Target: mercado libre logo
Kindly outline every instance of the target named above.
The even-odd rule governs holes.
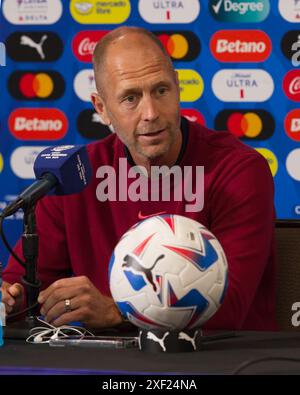
[[[63,8],[61,0],[4,0],[3,5],[3,14],[6,19],[11,23],[17,25],[38,25],[45,24],[47,25],[56,23],[60,18],[62,14]]]
[[[217,21],[238,23],[257,22],[261,22],[265,20],[269,14],[270,10],[270,5],[269,0],[246,0],[242,1],[238,0],[209,0],[209,9],[211,14]]]
[[[268,163],[273,177],[276,175],[278,168],[278,162],[277,158],[274,153],[270,150],[266,148],[255,148],[257,152],[258,152],[266,159]]]
[[[198,39],[197,35],[190,31],[154,31],[153,33],[158,36],[172,60],[191,61],[198,57],[201,49],[199,38]]]
[[[210,48],[211,52],[216,59],[221,62],[263,62],[269,57],[272,50],[272,43],[270,37],[264,32],[260,30],[220,30],[213,35],[210,41]]]
[[[0,154],[0,173],[3,171],[4,163],[3,157],[1,153]]]
[[[221,131],[226,130],[243,140],[265,140],[269,138],[274,134],[275,126],[275,121],[271,114],[265,110],[256,109],[254,110],[238,109],[236,110],[224,110],[218,113],[215,120],[215,129]]]
[[[131,9],[130,0],[112,1],[84,0],[70,0],[70,12],[75,21],[81,24],[120,24],[126,21],[130,15]]]
[[[12,73],[8,80],[8,88],[10,93],[15,99],[22,100],[52,100],[60,98],[63,94],[65,90],[65,82],[61,75],[56,71],[17,71]]]
[[[196,20],[200,12],[200,4],[199,0],[171,0],[173,1],[165,0],[139,0],[138,8],[141,16],[145,21],[151,24],[184,23],[190,23]]]
[[[199,73],[194,70],[190,69],[177,69],[179,82],[180,96],[180,102],[193,102],[197,100],[202,96],[204,88],[204,83],[202,78]]]
[[[96,45],[98,41],[104,37],[110,30],[98,30],[96,31],[81,31],[77,33],[74,37],[72,41],[72,50],[74,55],[79,61],[88,63],[92,62],[92,56]]]

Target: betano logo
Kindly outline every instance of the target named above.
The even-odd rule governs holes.
[[[131,9],[130,0],[110,1],[86,0],[70,0],[70,12],[75,21],[81,24],[120,24],[126,21],[130,15]]]
[[[170,56],[172,60],[191,61],[198,57],[201,48],[199,39],[196,34],[190,31],[177,31],[179,32],[171,31],[155,31],[154,34],[156,34],[164,46]]]
[[[287,97],[291,100],[296,102],[300,102],[300,70],[291,70],[284,76],[283,83],[283,89]]]
[[[291,178],[292,178],[297,181],[300,181],[300,148],[298,148],[291,151],[290,152],[287,157],[286,162],[286,167],[287,171]]]
[[[249,22],[260,22],[266,19],[270,11],[270,7],[269,0],[210,0],[209,5],[209,9],[214,18],[219,21],[228,22],[246,23]]]
[[[193,102],[199,99],[202,95],[204,88],[204,83],[202,77],[195,70],[187,69],[177,69],[178,74],[180,93],[180,102]]]
[[[16,176],[22,179],[34,179],[35,177],[33,167],[34,162],[36,158],[40,153],[42,151],[48,147],[45,146],[23,146],[15,149],[12,154],[10,159],[10,163],[12,170]]]
[[[214,93],[219,100],[226,102],[263,102],[267,100],[272,96],[274,89],[274,83],[271,75],[264,70],[260,69],[227,69],[218,71],[214,76],[212,80],[212,88]]]
[[[57,140],[64,137],[68,128],[68,121],[64,113],[58,109],[52,108],[20,108],[13,111],[9,116],[8,125],[10,131],[14,137],[20,140]]]
[[[220,30],[213,35],[210,41],[210,48],[211,52],[216,59],[221,62],[263,62],[269,57],[272,49],[272,43],[268,35],[264,32],[260,30]]]
[[[141,16],[146,22],[151,23],[163,24],[170,23],[190,23],[194,21],[198,16],[200,12],[200,4],[199,0],[140,0],[138,6],[139,12]]]
[[[278,168],[278,162],[277,158],[274,153],[270,150],[266,148],[255,148],[257,152],[258,152],[266,159],[268,163],[273,177],[276,175]]]
[[[47,25],[56,23],[60,18],[62,14],[63,9],[62,5],[61,0],[5,0],[3,3],[3,14],[6,19],[11,23],[17,25],[38,25],[45,24]]]
[[[181,115],[183,116],[191,122],[195,122],[201,125],[205,125],[206,123],[203,114],[198,111],[199,110],[191,109],[181,109]]]
[[[92,56],[96,45],[98,41],[104,37],[110,30],[98,30],[96,31],[81,31],[77,33],[74,37],[72,41],[72,50],[74,55],[79,61],[88,63],[92,62]]]
[[[284,121],[284,125],[286,133],[288,137],[295,141],[300,142],[300,109],[294,109],[287,114]]]
[[[279,4],[278,5],[280,14],[281,14],[283,18],[289,22],[295,23],[299,23],[300,21],[300,1],[298,0],[279,0]]]
[[[216,116],[215,123],[215,129],[223,131],[226,130],[238,137],[245,140],[265,140],[269,138],[273,135],[275,128],[275,123],[271,114],[264,110],[259,109],[251,110],[241,109],[235,110],[223,110]]]
[[[65,83],[62,77],[58,72],[54,71],[42,71],[38,72],[32,71],[17,71],[12,73],[8,81],[8,88],[12,96],[17,99],[22,100],[51,100],[60,98],[63,94],[65,89]]]

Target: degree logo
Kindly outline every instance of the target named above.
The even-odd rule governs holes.
[[[77,33],[74,37],[72,41],[72,47],[73,53],[78,60],[82,62],[92,62],[92,56],[96,45],[98,41],[102,39],[109,31],[107,30],[99,30],[95,31],[81,31]]]
[[[3,5],[3,13],[5,18],[11,23],[17,25],[38,25],[45,24],[47,25],[56,23],[60,18],[62,14],[63,7],[62,6],[61,0],[4,0]]]
[[[284,55],[287,59],[291,60],[293,66],[296,67],[300,65],[300,30],[293,30],[295,31],[290,31],[286,33],[283,37],[281,41],[281,49]]]
[[[269,0],[209,0],[209,9],[212,15],[216,20],[226,22],[242,23],[253,22],[261,22],[266,19],[269,14],[270,10],[270,5]]]
[[[70,12],[72,16],[75,21],[81,24],[120,24],[126,21],[130,15],[131,9],[130,0],[114,1],[83,0],[70,0]]]
[[[173,1],[165,0],[139,0],[138,8],[141,16],[145,21],[152,24],[155,23],[159,24],[160,23],[166,24],[167,23],[190,23],[194,21],[198,16],[200,12],[200,4],[199,0],[171,0]]]
[[[291,151],[290,152],[287,157],[286,162],[286,167],[287,171],[291,178],[292,178],[297,181],[300,181],[300,148],[298,148]]]
[[[270,150],[265,148],[255,148],[257,152],[258,152],[266,159],[268,163],[273,177],[276,175],[278,168],[278,162],[277,158],[274,153]]]
[[[286,133],[291,139],[295,141],[300,142],[300,109],[296,109],[291,111],[286,115],[284,122],[284,125]]]
[[[212,80],[212,88],[214,93],[219,100],[226,102],[262,102],[267,100],[272,96],[274,89],[274,83],[272,77],[265,70],[259,69],[227,69],[218,71],[214,76]]]
[[[170,56],[172,60],[191,61],[198,57],[200,50],[200,43],[199,39],[193,32],[189,31],[181,31],[177,32],[173,31],[157,31],[153,34],[156,34],[164,46]]]
[[[95,139],[97,140],[102,139],[108,136],[112,133],[108,127],[102,123],[102,121],[98,113],[91,109],[87,109],[82,111],[79,115],[77,119],[77,127],[79,132],[82,137],[89,139]]]
[[[298,102],[300,102],[300,70],[290,70],[285,76],[283,80],[283,89],[287,97],[291,100]]]
[[[279,5],[278,3],[279,11],[280,13],[283,18],[289,22],[295,23],[299,23],[300,21],[300,4],[299,0],[279,0]]]
[[[265,140],[269,138],[273,135],[275,128],[275,123],[273,118],[271,114],[264,110],[243,110],[239,109],[237,110],[224,110],[219,113],[216,117],[215,122],[215,129],[222,131],[226,130],[238,137],[244,140]]]
[[[58,109],[52,108],[19,108],[10,114],[8,122],[8,126],[10,131],[15,138],[22,140],[57,140],[64,137],[68,128],[68,121],[64,113]]]
[[[211,52],[216,59],[221,62],[261,62],[266,60],[270,55],[272,48],[272,43],[268,35],[264,32],[260,30],[220,30],[213,35],[210,41],[210,48]]]
[[[187,69],[177,69],[178,74],[180,93],[180,101],[185,102],[193,102],[199,99],[202,95],[204,88],[204,83],[202,77],[195,70]]]
[[[74,89],[77,96],[82,100],[88,102],[90,102],[91,98],[91,93],[96,91],[96,87],[94,78],[94,74],[93,69],[84,69],[79,72],[76,76],[74,80]]]
[[[204,117],[198,110],[192,109],[181,109],[181,115],[183,116],[191,122],[195,122],[201,125],[205,125],[206,123]]]
[[[65,89],[65,83],[62,77],[58,72],[54,71],[42,71],[38,72],[32,71],[16,71],[11,74],[8,81],[8,88],[12,96],[17,99],[22,100],[52,100],[60,98],[63,94]]]
[[[11,59],[18,61],[46,62],[57,60],[61,55],[63,51],[63,45],[61,39],[56,33],[47,31],[29,32],[25,31],[23,32],[16,32],[10,35],[6,40],[6,44],[7,52]]]
[[[46,146],[23,146],[15,149],[12,154],[10,159],[10,163],[12,170],[17,177],[24,179],[34,179],[35,177],[33,167],[34,162],[36,158],[40,153],[42,151],[48,147]]]

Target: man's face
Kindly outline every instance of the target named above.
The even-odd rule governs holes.
[[[134,159],[140,158],[148,160],[159,158],[163,158],[167,161],[180,137],[180,123],[179,88],[176,74],[158,47],[147,37],[136,34],[132,34],[123,37],[114,42],[107,52],[105,70],[100,80],[103,91],[103,98],[93,99],[95,107],[106,124],[113,126],[114,130],[123,143],[127,146]]]

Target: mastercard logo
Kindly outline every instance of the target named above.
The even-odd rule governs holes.
[[[177,32],[173,31],[169,32],[163,31],[152,32],[157,35],[160,40],[161,41],[172,60],[191,61],[198,57],[201,49],[200,41],[198,37],[194,33],[190,31],[183,31]]]
[[[223,110],[216,116],[215,123],[215,130],[226,130],[239,138],[247,140],[265,140],[269,138],[273,135],[275,128],[275,122],[271,114],[264,110]]]
[[[8,88],[12,96],[17,99],[22,100],[51,100],[60,98],[63,94],[65,90],[65,83],[62,77],[58,72],[54,71],[42,71],[38,72],[24,71],[18,71],[13,73],[10,77],[8,81]]]
[[[275,155],[271,150],[264,148],[255,148],[256,151],[262,155],[266,159],[268,163],[273,177],[276,175],[278,168],[278,161]]]

